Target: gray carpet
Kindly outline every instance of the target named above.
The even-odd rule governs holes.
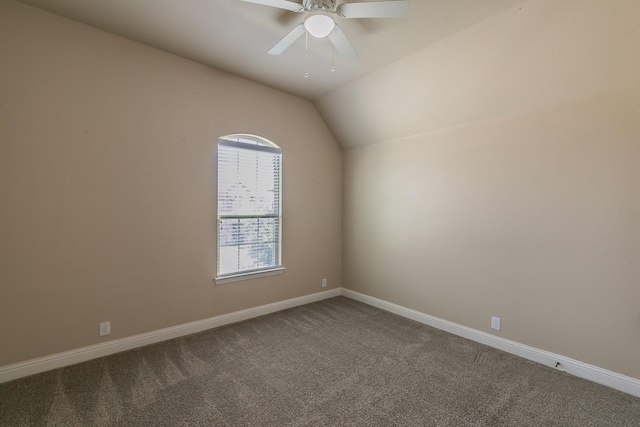
[[[0,426],[86,426],[457,426],[640,426],[640,399],[574,377],[342,297],[338,297],[232,325],[41,374],[0,385]]]

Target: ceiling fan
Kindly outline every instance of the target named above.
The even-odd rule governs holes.
[[[333,16],[336,15],[342,18],[393,18],[406,16],[409,9],[409,0],[370,1],[366,2],[343,3],[337,6],[335,0],[303,0],[301,4],[287,0],[242,0],[242,1],[274,7],[298,13],[307,13],[304,22],[297,26],[267,52],[276,56],[282,53],[306,32],[317,38],[329,37],[339,55],[344,59],[349,61],[356,59],[358,55],[345,34],[337,24]]]

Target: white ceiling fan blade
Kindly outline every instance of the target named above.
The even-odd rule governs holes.
[[[344,60],[349,61],[355,60],[359,56],[355,50],[340,27],[336,25],[333,30],[328,36],[333,44],[336,50],[339,54]]]
[[[291,11],[296,12],[303,12],[304,10],[303,6],[294,2],[285,0],[240,0],[246,2],[264,5],[274,7]]]
[[[299,24],[283,38],[274,46],[268,51],[269,54],[276,55],[280,54],[296,41],[299,37],[305,33],[304,24]]]
[[[369,2],[347,3],[341,4],[337,9],[337,13],[344,18],[393,18],[404,17],[408,14],[409,8],[409,0],[398,0],[396,1],[379,1]]]

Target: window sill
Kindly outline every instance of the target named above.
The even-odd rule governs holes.
[[[222,284],[253,279],[263,277],[282,274],[285,269],[284,267],[278,267],[272,269],[253,272],[243,273],[231,275],[220,277],[214,279],[216,284]]]

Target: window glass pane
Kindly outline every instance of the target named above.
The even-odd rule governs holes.
[[[281,203],[280,196],[281,156],[279,148],[265,140],[261,142],[257,141],[257,137],[249,136],[246,143],[241,135],[232,140],[221,139],[218,148],[218,276],[250,271],[280,267],[281,215],[280,209]]]
[[[275,218],[226,218],[218,220],[219,236],[219,264],[220,274],[227,274],[235,271],[252,270],[277,266],[277,258],[279,219]]]
[[[219,191],[218,198],[219,202],[218,209],[219,214],[249,215],[258,213],[265,214],[277,214],[280,206],[279,194],[280,180],[280,155],[269,153],[246,150],[240,150],[229,147],[220,146],[218,157],[218,187]]]

